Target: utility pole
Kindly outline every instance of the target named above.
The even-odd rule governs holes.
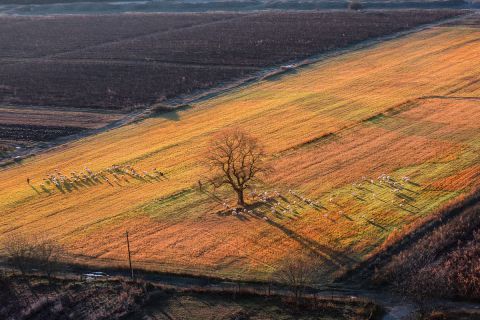
[[[126,231],[126,236],[128,252],[129,266],[130,268],[131,278],[132,280],[134,276],[133,271],[131,257],[130,245],[129,240],[128,231]]]

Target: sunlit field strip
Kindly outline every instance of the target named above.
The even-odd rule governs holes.
[[[478,97],[478,89],[472,84],[480,71],[480,30],[458,26],[432,29],[312,65],[271,81],[263,81],[196,105],[191,109],[163,115],[79,141],[27,161],[22,165],[0,172],[0,230],[3,237],[16,232],[43,233],[66,244],[72,253],[82,255],[81,262],[119,264],[125,257],[123,231],[130,230],[136,265],[151,269],[192,272],[246,278],[265,278],[286,254],[293,252],[315,253],[324,260],[324,274],[327,279],[337,270],[355,263],[382,241],[392,230],[431,212],[442,204],[466,192],[479,182],[478,165],[480,103],[477,99],[450,99],[461,91],[452,92],[454,88],[465,87],[470,97]],[[205,172],[202,161],[206,144],[212,133],[229,126],[239,126],[261,138],[270,154],[275,173],[266,178],[259,190],[278,191],[286,198],[273,212],[270,204],[262,204],[251,214],[234,216],[225,211],[222,203],[195,188]],[[57,170],[65,174],[86,169],[100,171],[115,164],[132,165],[140,172],[158,169],[166,173],[166,179],[138,179],[126,176],[108,183],[104,182],[63,193],[51,186],[50,196],[40,188],[43,178]],[[403,182],[406,201],[377,179],[382,173],[402,182],[402,177],[409,177],[410,182]],[[233,204],[233,197],[221,191],[220,198]],[[302,196],[319,205],[315,207],[303,201]],[[32,188],[25,181],[31,179]]]

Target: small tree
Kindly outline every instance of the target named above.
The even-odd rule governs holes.
[[[317,272],[317,264],[314,259],[302,255],[298,257],[287,257],[276,271],[273,276],[276,281],[287,285],[294,294],[295,301],[298,305],[303,296],[306,289],[314,283]]]
[[[248,183],[255,179],[258,175],[267,171],[264,161],[265,155],[264,151],[258,140],[239,128],[234,128],[221,131],[211,139],[208,151],[207,158],[209,167],[213,176],[211,180],[216,188],[226,184],[233,189],[237,196],[238,205],[245,206],[244,193],[245,189],[248,187]]]
[[[3,244],[8,260],[13,266],[15,268],[20,271],[22,275],[26,275],[24,274],[29,270],[32,259],[32,244],[30,240],[25,237],[21,235],[12,235],[5,240]]]
[[[348,8],[351,10],[356,10],[354,11],[361,10],[363,7],[362,3],[358,0],[351,0],[348,4]]]
[[[35,268],[42,272],[50,279],[57,269],[63,252],[62,247],[52,240],[47,240],[24,236],[19,234],[10,236],[3,244],[8,259],[12,265],[22,273],[24,276],[30,268]]]
[[[47,277],[50,280],[57,270],[58,270],[63,252],[63,248],[58,244],[54,241],[50,240],[41,240],[32,247],[32,255],[35,264],[41,272],[43,272]]]

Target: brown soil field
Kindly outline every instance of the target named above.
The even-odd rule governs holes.
[[[83,128],[94,129],[102,127],[113,121],[120,119],[123,115],[119,113],[108,112],[102,113],[93,111],[63,110],[44,108],[20,107],[0,107],[0,124],[5,125],[28,125],[60,127],[62,126],[71,127],[79,127]]]
[[[0,17],[0,101],[5,104],[103,108],[118,110],[129,110],[151,104],[167,98],[218,85],[226,81],[242,77],[264,67],[274,65],[343,47],[364,40],[389,34],[460,14],[454,10],[437,10],[425,11],[406,10],[402,11],[367,12],[353,12],[349,11],[284,13],[268,12],[241,14],[222,13],[190,14],[137,14],[94,16],[64,16],[19,18],[11,17]]]

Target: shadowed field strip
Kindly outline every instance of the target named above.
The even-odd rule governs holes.
[[[475,84],[480,72],[480,29],[460,26],[431,29],[312,65],[271,81],[266,80],[198,104],[189,109],[169,113],[76,142],[37,157],[13,168],[0,172],[0,234],[6,236],[14,232],[44,233],[65,243],[80,261],[103,263],[120,263],[125,257],[123,232],[128,229],[131,235],[134,260],[139,267],[175,271],[189,270],[193,272],[242,278],[263,278],[273,271],[278,263],[287,253],[304,251],[314,253],[324,262],[324,278],[329,279],[335,271],[357,261],[383,241],[394,229],[430,213],[441,205],[479,185],[480,114],[479,89]],[[201,162],[206,144],[212,133],[229,126],[240,126],[260,137],[265,143],[276,171],[257,189],[269,192],[266,201],[256,200],[250,211],[235,215],[223,207],[222,202],[233,203],[233,197],[222,190],[214,196],[195,187],[205,172]],[[76,188],[59,188],[44,178],[70,176],[73,171],[87,176],[72,184]],[[154,169],[166,174],[160,180]],[[108,171],[115,164],[121,165],[121,169]]]

